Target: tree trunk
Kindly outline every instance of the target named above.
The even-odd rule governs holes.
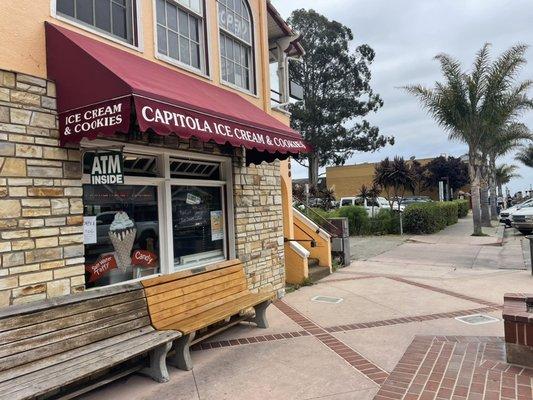
[[[490,169],[489,173],[490,179],[489,178],[490,194],[490,202],[491,220],[496,221],[498,220],[497,198],[496,185],[496,170],[495,159],[492,159],[490,163]]]
[[[480,175],[478,170],[475,165],[475,159],[470,155],[469,164],[469,171],[471,186],[471,198],[473,219],[473,223],[474,227],[473,234],[474,236],[478,236],[482,235],[481,217],[480,200]]]
[[[498,184],[498,196],[503,198],[503,196],[502,185]]]
[[[489,200],[489,190],[488,185],[485,183],[481,185],[480,191],[481,211],[481,218],[483,227],[492,227],[491,220]]]
[[[309,186],[312,187],[317,187],[318,183],[319,165],[319,160],[316,154],[310,154],[309,157],[309,167],[308,174]]]

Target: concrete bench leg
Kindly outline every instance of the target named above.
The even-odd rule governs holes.
[[[185,335],[175,341],[175,354],[170,361],[170,364],[180,369],[188,371],[193,369],[192,360],[190,354],[190,345],[195,336],[195,332]]]
[[[251,320],[256,323],[257,327],[262,328],[268,328],[269,325],[266,316],[266,310],[269,305],[270,305],[271,301],[266,301],[259,304],[254,307],[255,313],[255,317]]]
[[[156,381],[161,383],[169,381],[169,375],[166,364],[166,356],[173,343],[169,342],[164,344],[160,345],[149,352],[149,367],[143,368],[140,372],[150,377]]]

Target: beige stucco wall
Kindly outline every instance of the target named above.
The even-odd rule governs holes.
[[[79,28],[67,22],[63,22],[52,16],[52,5],[55,0],[4,0],[0,8],[0,36],[2,40],[2,49],[0,53],[0,68],[46,78],[46,55],[44,22],[47,21],[83,34],[167,67],[194,76],[238,93],[266,111],[270,111],[270,82],[268,52],[268,42],[266,0],[248,0],[252,11],[254,21],[255,59],[257,95],[249,95],[221,84],[220,79],[218,24],[216,4],[216,0],[206,0],[206,9],[209,47],[208,52],[210,78],[205,78],[195,73],[191,73],[160,60],[155,57],[154,0],[140,0],[140,21],[139,50],[135,50]]]

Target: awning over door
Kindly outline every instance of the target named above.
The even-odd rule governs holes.
[[[128,133],[134,116],[142,132],[152,131],[160,135],[175,134],[185,139],[195,137],[202,141],[212,140],[219,144],[227,143],[273,154],[297,154],[309,151],[300,134],[235,93],[155,63],[56,25],[46,23],[47,66],[48,77],[56,82],[61,143],[78,142],[83,138],[91,139],[103,135],[112,135],[118,132]]]

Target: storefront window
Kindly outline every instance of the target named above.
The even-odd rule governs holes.
[[[174,269],[188,268],[198,265],[225,259],[225,221],[221,187],[178,186],[174,184],[171,189],[174,262]]]
[[[144,185],[83,185],[84,223],[89,225],[89,229],[85,229],[84,239],[85,247],[86,283],[87,288],[103,286],[154,274],[160,272],[159,253],[159,228],[157,187]]]

